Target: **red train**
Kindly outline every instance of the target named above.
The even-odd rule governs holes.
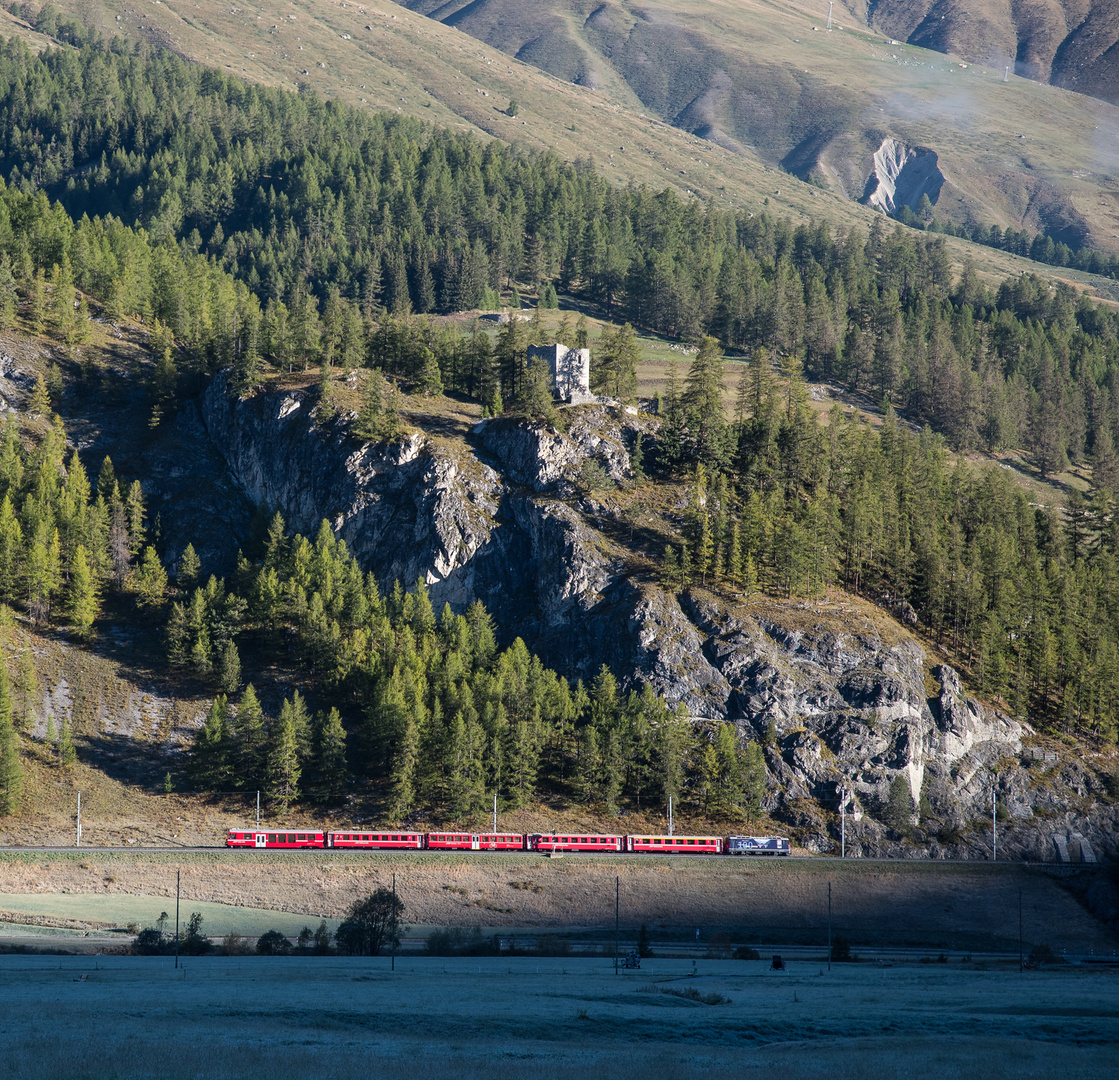
[[[789,855],[790,841],[785,837],[732,836],[727,838],[712,836],[559,834],[533,834],[395,831],[259,831],[244,829],[230,829],[225,846],[239,848],[325,848],[371,850],[436,850],[568,852],[611,853]]]

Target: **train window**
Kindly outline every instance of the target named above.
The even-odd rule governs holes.
[[[305,842],[307,838],[305,834],[297,834],[296,838],[298,842]]]
[[[277,843],[277,834],[268,834],[267,843]]]

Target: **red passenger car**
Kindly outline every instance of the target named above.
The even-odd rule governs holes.
[[[242,830],[229,829],[225,846],[230,847],[265,848],[324,848],[324,834],[320,832],[282,832]]]
[[[723,850],[723,839],[719,837],[693,837],[658,835],[634,836],[626,836],[625,851],[630,852],[672,854],[720,854]]]
[[[420,832],[365,832],[348,831],[327,833],[327,846],[332,848],[351,849],[422,849],[424,845],[424,834]]]
[[[507,834],[496,833],[492,834],[479,834],[478,839],[478,849],[484,851],[525,850],[525,838],[523,834]]]
[[[522,834],[475,834],[453,833],[428,833],[426,848],[438,850],[476,850],[487,851],[510,850],[524,850],[524,838]]]
[[[526,849],[543,852],[560,851],[603,852],[619,852],[623,850],[623,836],[592,835],[532,834],[527,839]]]
[[[427,848],[441,850],[479,850],[478,836],[473,834],[435,832],[427,834]]]

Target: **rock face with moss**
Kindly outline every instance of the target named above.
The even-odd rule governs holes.
[[[994,790],[1004,855],[1052,861],[1058,856],[1054,838],[1082,834],[1095,851],[1109,851],[1119,830],[1113,809],[1085,813],[1100,786],[1095,773],[1058,749],[1043,747],[1026,726],[965,696],[955,670],[932,663],[918,641],[875,608],[858,602],[782,603],[759,599],[735,606],[698,588],[677,596],[630,574],[619,516],[606,489],[627,479],[637,434],[650,434],[654,420],[625,410],[598,406],[563,411],[566,429],[505,418],[480,424],[467,442],[451,448],[415,432],[394,443],[360,444],[344,418],[317,419],[311,398],[296,392],[231,400],[219,378],[206,394],[203,412],[207,429],[236,481],[255,505],[281,511],[291,529],[313,534],[324,518],[384,586],[423,579],[437,608],[483,600],[508,636],[518,635],[549,664],[570,677],[591,678],[605,662],[628,687],[646,684],[697,721],[730,722],[765,745],[770,778],[766,806],[811,851],[838,852],[840,801],[847,806],[848,855],[980,857],[991,848],[991,795]]]

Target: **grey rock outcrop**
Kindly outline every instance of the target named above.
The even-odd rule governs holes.
[[[940,169],[936,152],[926,147],[913,147],[891,137],[886,137],[873,156],[873,163],[862,201],[890,216],[903,206],[915,209],[922,195],[928,195],[930,202],[936,203],[945,179]]]

